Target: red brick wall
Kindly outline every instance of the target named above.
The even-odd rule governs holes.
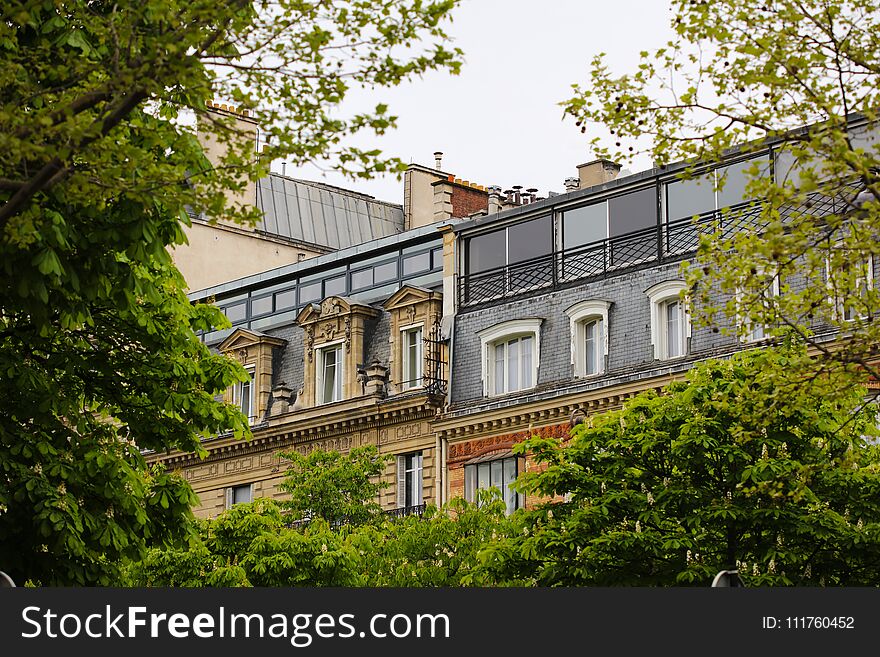
[[[450,498],[461,497],[465,496],[464,473],[464,464],[471,459],[496,451],[508,450],[515,444],[533,436],[548,437],[567,439],[570,434],[570,425],[566,423],[537,428],[531,431],[523,431],[450,444],[447,460],[447,473]],[[547,466],[533,462],[531,455],[526,454],[525,463],[525,472],[542,470]],[[545,500],[536,498],[526,498],[526,506],[528,507]]]
[[[449,183],[452,187],[453,192],[451,198],[453,217],[466,217],[475,212],[488,210],[488,192],[460,185],[453,183]]]

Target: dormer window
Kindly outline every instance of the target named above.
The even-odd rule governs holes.
[[[686,285],[684,281],[674,280],[656,284],[646,291],[651,305],[651,339],[655,359],[665,360],[681,357],[688,353],[688,342],[691,330],[686,303],[681,297]]]
[[[220,352],[239,361],[247,374],[247,379],[234,384],[226,391],[225,400],[233,404],[247,417],[250,424],[257,424],[267,411],[271,395],[273,374],[273,350],[282,347],[286,344],[285,340],[248,329],[237,328],[217,347]]]
[[[572,346],[571,353],[575,376],[580,377],[599,375],[605,371],[608,352],[608,313],[611,303],[600,300],[586,300],[578,303],[565,310],[570,319]]]
[[[249,423],[253,424],[256,418],[256,414],[254,376],[254,367],[247,367],[246,370],[248,378],[244,381],[236,384],[233,389],[233,404],[239,408],[244,416],[248,418]]]
[[[423,358],[422,354],[423,330],[421,325],[402,329],[402,358],[403,380],[401,384],[402,389],[406,390],[421,387],[423,383]]]
[[[320,347],[316,349],[318,356],[317,381],[316,388],[318,395],[317,404],[324,404],[339,401],[343,398],[342,387],[344,368],[342,354],[343,346],[341,342],[336,344]]]
[[[531,388],[537,385],[539,357],[540,318],[504,322],[477,333],[481,340],[484,390],[488,396],[500,395]]]

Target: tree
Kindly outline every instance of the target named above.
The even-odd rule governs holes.
[[[361,524],[377,517],[382,512],[378,502],[378,494],[388,483],[378,480],[390,457],[380,454],[375,446],[364,446],[351,449],[345,456],[335,451],[314,450],[305,455],[295,452],[285,452],[280,455],[291,463],[280,489],[290,494],[290,499],[283,504],[296,520],[320,518],[332,525],[340,523]]]
[[[727,361],[708,361],[693,368],[683,382],[672,383],[663,396],[650,390],[627,402],[622,410],[596,416],[574,430],[569,442],[534,437],[516,448],[530,451],[546,468],[523,474],[518,482],[523,492],[562,498],[520,516],[521,527],[512,537],[489,546],[483,555],[488,568],[502,578],[516,573],[541,585],[708,585],[719,569],[738,568],[747,585],[875,585],[880,553],[880,461],[875,440],[876,409],[861,405],[865,389],[853,386],[846,373],[803,379],[805,349],[794,347],[777,351],[772,349],[745,352]],[[779,387],[780,373],[791,372],[791,385]]]
[[[0,9],[0,268],[0,388],[8,409],[0,418],[0,563],[18,581],[58,584],[112,582],[119,557],[137,558],[150,544],[167,545],[190,536],[192,490],[179,476],[147,470],[141,449],[201,451],[201,437],[224,432],[248,436],[246,418],[214,397],[245,375],[240,366],[210,352],[193,333],[229,326],[216,308],[188,304],[184,282],[171,263],[165,247],[182,243],[189,212],[205,212],[214,219],[253,217],[253,211],[228,203],[226,192],[239,190],[279,155],[297,163],[326,158],[355,176],[401,168],[398,160],[346,145],[344,139],[362,130],[380,133],[395,123],[382,103],[374,111],[346,118],[340,108],[350,85],[389,86],[433,68],[458,69],[457,52],[445,49],[441,23],[455,3],[390,0],[379,5],[361,0],[298,2],[217,2],[169,0],[122,4],[79,0],[62,4],[12,0]],[[228,122],[205,112],[207,100],[225,100],[250,109],[272,143],[258,160]],[[189,122],[192,117],[209,123],[226,150],[219,162],[208,162]]]
[[[592,141],[599,155],[620,160],[647,151],[660,167],[678,159],[692,162],[683,177],[700,177],[702,163],[717,163],[725,156],[754,154],[774,145],[774,175],[767,174],[770,163],[757,159],[749,168],[749,196],[759,200],[748,230],[737,230],[738,212],[728,212],[702,240],[695,264],[686,270],[700,324],[717,326],[725,315],[740,333],[755,325],[768,327],[769,335],[795,331],[824,357],[812,365],[855,362],[878,378],[877,358],[880,327],[873,319],[880,307],[880,297],[869,270],[880,255],[880,156],[877,121],[880,95],[880,9],[871,0],[717,0],[706,2],[675,0],[671,25],[676,39],[655,52],[643,52],[636,72],[618,77],[600,55],[592,63],[589,86],[575,86],[575,95],[563,104],[584,130],[597,128]],[[837,330],[846,338],[831,345],[822,334]]]

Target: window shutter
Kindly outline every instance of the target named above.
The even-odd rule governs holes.
[[[406,457],[402,455],[397,455],[397,507],[402,508],[406,506]]]
[[[226,490],[226,508],[228,509],[232,508],[233,502],[233,488],[229,486]]]

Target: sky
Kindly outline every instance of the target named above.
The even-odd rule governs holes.
[[[352,111],[384,101],[398,118],[397,129],[358,145],[376,147],[405,161],[434,167],[434,151],[444,152],[442,169],[468,181],[483,185],[536,187],[542,197],[549,191],[563,192],[563,179],[577,175],[576,165],[595,159],[589,148],[590,133],[582,134],[571,118],[564,118],[560,102],[570,97],[572,83],[587,83],[590,60],[602,51],[615,74],[635,71],[640,51],[658,48],[670,38],[669,19],[671,14],[668,0],[463,0],[447,27],[455,45],[464,50],[464,64],[458,77],[444,72],[432,72],[396,88],[352,95],[345,109]],[[352,180],[312,165],[300,168],[284,166],[287,175],[353,189],[396,204],[403,201],[403,183],[391,175],[371,180]],[[647,160],[624,165],[633,172],[651,167]],[[282,172],[282,161],[274,162],[273,171]]]

